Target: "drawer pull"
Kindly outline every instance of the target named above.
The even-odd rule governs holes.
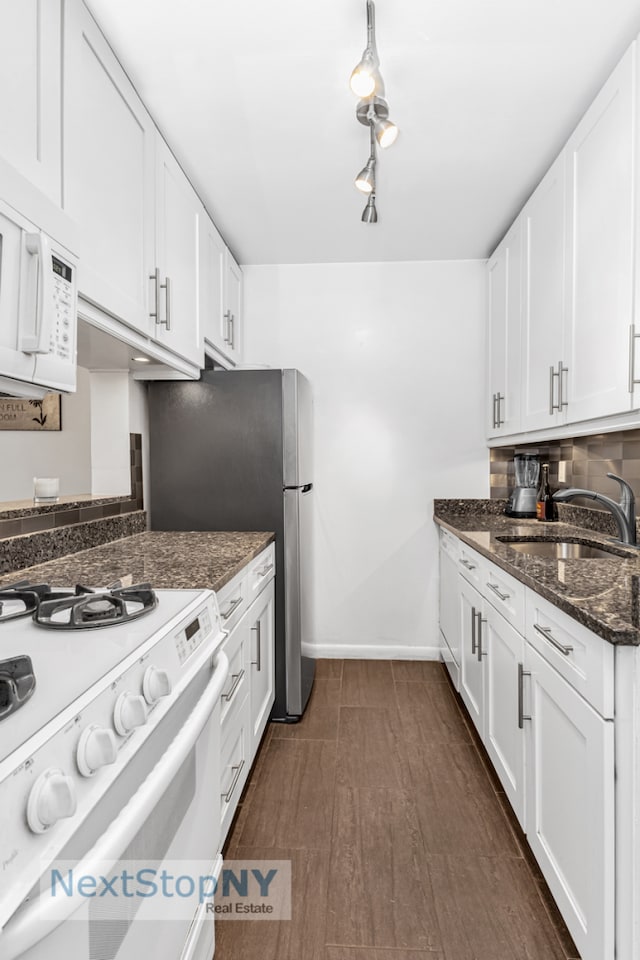
[[[477,629],[477,659],[480,663],[483,656],[487,656],[486,652],[482,648],[482,625],[486,623],[486,619],[482,617],[482,612],[478,610],[477,615],[478,620]]]
[[[471,652],[472,656],[476,654],[476,610],[475,606],[472,606],[471,611]]]
[[[471,570],[475,570],[476,566],[472,564],[467,560],[463,558],[462,557],[459,561],[466,569]]]
[[[245,674],[245,670],[241,668],[241,671],[237,674],[232,675],[233,683],[230,689],[227,693],[222,693],[222,698],[228,701],[232,699],[239,685]]]
[[[524,676],[531,676],[530,671],[525,671],[522,663],[518,662],[518,725],[519,729],[524,729],[524,720],[532,720],[531,715],[524,715]]]
[[[265,577],[268,573],[274,566],[273,562],[268,562],[262,569],[255,571],[259,577]]]
[[[243,597],[241,596],[231,601],[229,606],[225,612],[221,612],[221,616],[223,620],[229,619],[232,614],[243,601]]]
[[[503,593],[499,590],[497,585],[489,582],[485,585],[492,590],[496,594],[500,600],[505,601],[510,599],[511,594]]]
[[[257,667],[257,671],[260,672],[261,670],[261,622],[258,620],[257,622],[251,629],[256,632],[257,651],[256,656],[256,660],[250,662]]]
[[[242,759],[239,764],[231,767],[231,771],[235,771],[229,790],[225,793],[221,793],[221,796],[227,804],[230,802],[245,763]]]
[[[549,627],[541,627],[537,624],[534,624],[534,629],[539,633],[564,655],[567,656],[573,651],[573,646],[564,645],[554,638]]]

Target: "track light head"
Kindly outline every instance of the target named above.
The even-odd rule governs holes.
[[[364,167],[360,172],[355,179],[355,185],[362,193],[369,194],[375,191],[375,170],[376,164],[375,157],[371,156]]]
[[[372,192],[369,197],[367,204],[362,214],[361,221],[367,223],[377,223],[378,217],[375,202],[375,193]]]

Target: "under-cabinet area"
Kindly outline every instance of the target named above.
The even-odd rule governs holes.
[[[633,959],[637,954],[633,901],[637,888],[634,837],[638,798],[635,757],[640,718],[635,695],[638,672],[638,648],[630,616],[625,634],[624,612],[611,598],[636,567],[635,554],[589,561],[569,559],[534,561],[509,547],[509,540],[599,538],[592,532],[566,526],[510,521],[495,513],[492,518],[440,516],[440,625],[443,660],[499,781],[583,960]],[[591,615],[600,635],[583,624]],[[543,597],[538,589],[550,596],[557,590],[557,603]],[[456,521],[464,532],[456,537]],[[626,574],[619,566],[628,562]]]

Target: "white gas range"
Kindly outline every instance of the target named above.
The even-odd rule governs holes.
[[[69,863],[78,876],[105,877],[105,871],[133,861],[157,866],[179,862],[204,863],[212,875],[219,864],[219,701],[228,670],[227,658],[218,649],[224,638],[215,595],[208,590],[154,591],[147,585],[70,597],[22,586],[0,592],[0,943],[1,960],[32,960],[61,956],[68,960],[129,960],[142,954],[170,960],[190,960],[213,953],[213,913],[208,923],[204,901],[175,913],[169,903],[85,896],[77,889],[53,897],[50,882],[55,866],[64,865],[57,876],[70,877]]]

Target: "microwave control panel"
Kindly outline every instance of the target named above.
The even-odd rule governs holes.
[[[73,268],[52,254],[53,286],[53,311],[50,341],[50,350],[51,354],[63,360],[68,361],[73,359],[74,341],[74,299]]]

